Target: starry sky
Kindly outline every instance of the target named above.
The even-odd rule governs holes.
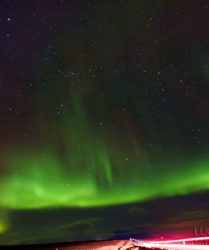
[[[207,211],[209,190],[209,7],[209,1],[145,0],[44,0],[1,0],[0,5],[0,198],[0,245],[19,244],[97,239],[134,235],[144,237],[150,235],[165,234],[172,230],[177,234],[183,232],[191,234],[194,223],[201,224],[209,218]]]

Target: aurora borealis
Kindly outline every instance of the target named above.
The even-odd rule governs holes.
[[[108,235],[116,235],[117,230],[127,230],[128,234],[139,232],[149,235],[162,221],[156,221],[154,208],[160,209],[159,201],[173,201],[172,214],[165,212],[165,217],[170,216],[165,226],[178,227],[180,217],[188,230],[188,224],[207,216],[207,204],[202,201],[208,198],[209,188],[209,58],[209,6],[207,1],[150,1],[126,0],[111,1],[77,0],[27,1],[3,0],[0,4],[1,39],[0,76],[0,244],[12,244],[41,242],[72,241],[82,239],[77,235],[83,224],[88,228],[83,233],[86,239]],[[59,237],[54,230],[49,237],[41,237],[38,229],[44,227],[41,220],[46,217],[46,224],[51,225],[49,220],[54,213],[60,214],[58,219],[53,222],[53,228],[69,228]],[[178,208],[185,197],[191,205],[190,197],[200,197],[199,207],[193,210],[188,207],[182,213]],[[28,219],[35,229],[25,242],[22,235],[26,234]],[[104,224],[116,215],[116,209],[122,209],[124,217],[119,213],[120,220],[114,219],[115,224]],[[69,226],[61,216],[62,212],[69,220]],[[150,211],[149,218],[155,218],[146,221],[145,214]],[[109,216],[107,220],[103,212],[108,210]],[[135,224],[139,217],[139,226]],[[135,226],[131,227],[130,220]],[[123,206],[128,207],[127,212]]]

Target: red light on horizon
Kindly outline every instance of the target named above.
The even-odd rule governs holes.
[[[170,250],[187,250],[185,249],[192,250],[204,250],[209,249],[209,237],[191,237],[189,238],[184,238],[172,240],[162,240],[158,241],[150,240],[141,240],[137,242],[138,241],[134,239],[130,239],[133,244],[139,247],[144,247],[149,249],[156,248]]]

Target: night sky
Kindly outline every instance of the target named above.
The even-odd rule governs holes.
[[[209,222],[209,69],[209,1],[199,0],[139,0],[0,0],[0,245],[19,244],[113,238],[130,236],[147,237],[172,231],[174,235],[191,234],[194,226]]]

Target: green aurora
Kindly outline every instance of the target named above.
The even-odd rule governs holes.
[[[47,153],[44,148],[39,152],[40,149],[28,152],[15,149],[13,153],[5,154],[3,157],[10,170],[1,182],[0,186],[1,194],[0,204],[2,208],[9,209],[27,209],[57,207],[80,207],[103,206],[120,204],[124,204],[132,202],[144,201],[155,198],[177,195],[184,195],[196,191],[209,189],[209,176],[208,172],[209,164],[209,159],[176,161],[171,162],[161,169],[160,163],[149,160],[149,156],[140,149],[140,142],[132,142],[127,143],[129,148],[121,147],[119,143],[113,141],[108,145],[105,140],[105,136],[96,131],[90,131],[88,121],[81,105],[75,100],[71,114],[71,129],[65,128],[65,154],[60,156],[55,150]],[[150,175],[148,169],[154,169],[154,165],[156,170],[152,170],[152,175]],[[132,169],[133,164],[137,165]],[[126,157],[128,151],[129,158]]]

